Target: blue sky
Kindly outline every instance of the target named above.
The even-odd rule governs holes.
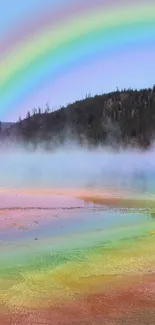
[[[66,72],[66,75],[60,76],[52,83],[47,84],[43,89],[36,93],[15,109],[15,113],[12,113],[8,116],[6,116],[6,120],[12,120],[16,121],[20,114],[23,118],[27,111],[39,106],[44,108],[47,101],[53,109],[74,101],[84,98],[89,92],[93,95],[113,91],[118,87],[119,89],[131,87],[141,89],[139,88],[152,87],[155,82],[155,44],[148,48],[141,48],[121,53],[121,52],[106,58],[101,55],[99,59],[89,62],[85,65],[77,66],[74,70]],[[18,0],[1,0],[0,38],[5,38],[9,32],[11,36],[11,29],[18,21],[19,27],[21,21],[29,16],[33,12],[37,15],[39,9],[52,5],[52,9],[55,6],[60,6],[70,2],[70,0],[28,0],[24,1]],[[77,0],[72,1],[76,2]]]

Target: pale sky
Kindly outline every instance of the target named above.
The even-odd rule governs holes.
[[[57,76],[54,81],[55,82],[48,80],[47,84],[44,84],[41,89],[27,97],[27,98],[16,107],[1,116],[1,107],[0,110],[0,120],[7,121],[16,121],[20,115],[24,117],[27,111],[39,106],[44,108],[47,102],[49,103],[52,109],[57,108],[70,102],[82,99],[89,93],[93,95],[114,91],[117,87],[120,89],[129,87],[138,89],[148,87],[152,87],[155,82],[155,66],[154,62],[155,54],[155,44],[151,44],[148,48],[143,46],[136,49],[127,50],[123,52],[113,53],[106,57],[100,53],[97,60],[96,58],[84,63],[75,66],[74,69],[68,70],[62,75]],[[10,41],[12,36],[11,31],[14,26],[20,26],[24,18],[28,23],[28,16],[34,12],[34,16],[41,9],[39,8],[61,7],[62,3],[70,4],[72,0],[32,0],[23,1],[19,0],[6,0],[4,1],[0,0],[1,17],[0,22],[0,39],[6,40],[10,35]],[[74,0],[75,4],[78,0]]]

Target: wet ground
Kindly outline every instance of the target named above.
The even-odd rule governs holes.
[[[100,324],[117,325],[141,324],[150,325],[155,325],[155,229],[154,210],[146,206],[132,208],[127,206],[114,207],[114,204],[106,206],[100,200],[106,197],[101,195],[97,203],[91,198],[95,196],[87,193],[87,200],[83,201],[82,197],[86,198],[86,192],[71,196],[69,192],[64,195],[59,191],[55,193],[38,193],[1,190],[0,197],[0,324],[9,325],[88,325],[96,325]],[[99,197],[96,192],[95,197]]]

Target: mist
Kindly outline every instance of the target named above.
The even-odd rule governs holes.
[[[155,189],[155,151],[154,147],[147,151],[142,151],[130,148],[126,149],[113,150],[106,147],[98,147],[95,149],[89,149],[85,147],[80,147],[77,143],[67,142],[62,146],[58,146],[57,150],[49,151],[39,148],[35,150],[31,147],[24,149],[21,145],[12,147],[7,146],[7,149],[1,148],[0,153],[0,161],[1,165],[0,174],[0,188],[35,189],[72,188],[111,188],[117,190],[130,190],[142,193],[154,193]]]

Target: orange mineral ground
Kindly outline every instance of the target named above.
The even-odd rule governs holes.
[[[129,191],[123,191],[115,189],[103,189],[75,188],[37,189],[6,189],[0,188],[0,208],[7,207],[11,208],[20,206],[27,207],[40,207],[44,208],[51,207],[71,206],[83,205],[83,202],[88,203],[93,203],[99,205],[103,205],[112,207],[125,208],[155,208],[155,194],[138,194],[137,192]]]

